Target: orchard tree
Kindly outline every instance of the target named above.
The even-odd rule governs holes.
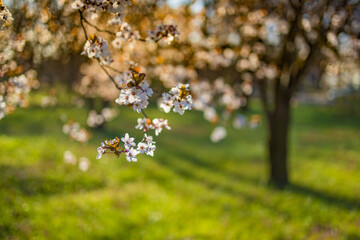
[[[212,67],[218,58],[205,56],[211,54],[215,56],[219,55],[230,60],[229,65],[233,64],[242,79],[240,87],[243,92],[249,84],[257,86],[266,118],[268,133],[268,156],[270,168],[270,182],[282,187],[289,183],[288,164],[288,140],[291,117],[291,106],[292,100],[299,86],[305,79],[311,67],[316,66],[321,71],[330,74],[337,72],[339,61],[358,58],[360,26],[360,5],[357,1],[319,0],[315,1],[285,0],[251,1],[242,1],[216,0],[212,1],[204,1],[203,20],[198,24],[201,31],[196,33],[197,41],[193,41],[192,45],[196,44],[199,50],[194,54],[195,58],[202,50],[208,67]],[[240,81],[236,80],[232,84],[234,90]]]

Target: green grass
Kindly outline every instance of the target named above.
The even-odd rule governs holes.
[[[0,239],[360,239],[360,119],[333,113],[329,108],[302,106],[295,108],[291,133],[290,162],[292,184],[283,191],[267,187],[267,169],[264,126],[254,129],[233,130],[229,127],[228,138],[217,144],[210,143],[209,136],[212,127],[202,119],[201,113],[192,112],[180,117],[174,114],[165,115],[154,109],[149,112],[149,116],[162,116],[168,118],[173,129],[162,133],[157,139],[157,150],[154,158],[139,156],[139,163],[129,163],[122,157],[118,159],[113,156],[106,155],[100,160],[96,160],[96,148],[103,139],[123,135],[127,128],[133,136],[137,132],[133,127],[138,115],[129,109],[120,108],[120,115],[102,131],[95,132],[88,145],[71,142],[62,132],[61,114],[65,113],[85,124],[86,110],[66,106],[44,109],[34,106],[27,109],[19,109],[13,114],[0,121]],[[85,156],[92,160],[89,172],[82,172],[75,166],[63,164],[63,152],[69,149],[79,157]]]

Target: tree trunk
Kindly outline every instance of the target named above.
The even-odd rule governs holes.
[[[270,174],[270,183],[275,185],[279,187],[283,187],[289,183],[288,171],[287,162],[288,138],[288,134],[290,119],[290,99],[283,95],[278,97],[276,101],[274,110],[268,119],[269,132],[268,147],[269,154]]]

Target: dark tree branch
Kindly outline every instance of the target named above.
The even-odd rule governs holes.
[[[100,64],[100,66],[102,69],[107,75],[114,84],[117,89],[121,90],[123,88],[120,88],[117,84],[115,80],[110,74],[104,67],[104,66]]]

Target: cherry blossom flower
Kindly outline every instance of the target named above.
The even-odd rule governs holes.
[[[142,154],[146,153],[147,151],[148,144],[144,143],[145,142],[142,142],[138,143],[138,145],[137,150]]]
[[[153,144],[149,144],[148,143],[147,148],[146,154],[152,156],[153,157],[154,156],[154,152],[156,148],[157,147]]]
[[[112,1],[106,0],[76,0],[72,5],[73,10],[74,9],[79,9],[83,7],[86,9],[88,9],[92,12],[102,11],[106,11],[110,13],[114,13],[116,19],[122,19],[124,16],[123,12],[125,11],[126,6],[130,6],[131,4],[131,0],[110,0]]]
[[[165,40],[169,45],[174,39],[178,39],[178,37],[180,34],[178,30],[177,29],[177,25],[169,24],[171,25],[166,25],[162,24],[162,25],[156,27],[155,30],[151,30],[147,32],[147,39],[151,41],[155,41],[156,42],[162,39],[166,39]]]
[[[138,31],[132,31],[130,26],[126,22],[122,22],[119,31],[116,33],[117,39],[121,40],[119,41],[123,40],[129,41],[133,40],[140,39],[140,36]]]
[[[134,138],[130,138],[128,133],[127,132],[123,138],[120,138],[122,139],[120,140],[124,142],[124,146],[126,149],[130,149],[132,146],[136,146],[136,144],[134,142]]]
[[[73,2],[71,6],[73,7],[71,8],[78,10],[76,9],[80,9],[84,7],[84,3],[82,1],[78,0],[77,0]]]
[[[155,129],[155,135],[158,136],[161,132],[163,128],[165,128],[169,130],[172,128],[168,125],[168,120],[160,119],[155,118],[157,119],[153,119],[152,123],[153,125],[153,129]]]
[[[173,112],[177,112],[181,115],[184,115],[185,110],[191,110],[193,105],[192,97],[190,94],[189,88],[189,84],[178,84],[173,87],[169,92],[170,93],[163,93],[162,97],[162,101],[160,105],[160,109],[161,108],[167,113],[170,111],[173,106]]]
[[[126,84],[132,80],[132,72],[129,70],[124,72],[120,75],[117,75],[115,78],[117,82],[118,86],[122,87],[123,89],[126,85]]]
[[[137,156],[140,152],[137,150],[133,148],[128,149],[126,152],[125,151],[127,161],[130,162],[137,162],[136,154]]]
[[[100,65],[109,65],[113,60],[110,52],[108,49],[108,45],[107,41],[102,38],[95,35],[92,35],[87,41],[84,46],[84,50],[81,55],[85,55],[91,58],[95,58],[99,59],[100,63]]]
[[[101,146],[97,148],[98,154],[96,158],[96,159],[100,159],[101,158],[104,153],[105,155],[106,148],[104,143],[102,142],[101,141]]]
[[[117,38],[116,38],[112,41],[112,46],[117,49],[120,49],[122,44],[121,39]]]
[[[120,96],[114,101],[120,105],[128,105],[132,106],[133,110],[139,113],[148,106],[149,102],[148,101],[149,97],[151,97],[154,91],[150,88],[148,83],[144,80],[145,74],[141,73],[142,74],[135,73],[137,72],[132,72],[132,77],[129,81],[128,79],[124,80],[126,76],[119,77],[123,84],[124,88],[120,92]]]
[[[152,136],[148,136],[145,132],[144,137],[145,141],[150,144],[155,143],[153,140],[153,137]]]

